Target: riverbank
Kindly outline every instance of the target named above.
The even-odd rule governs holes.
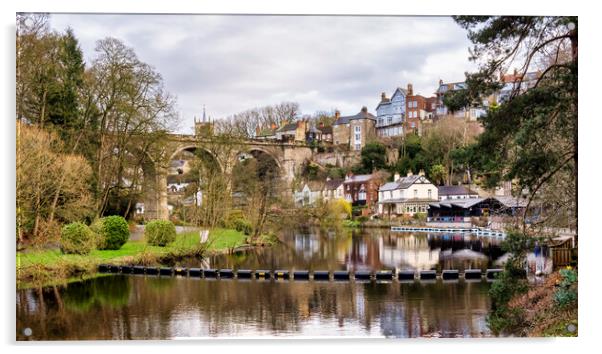
[[[86,255],[62,254],[59,248],[34,250],[28,250],[16,253],[17,288],[23,288],[62,284],[72,281],[76,281],[97,276],[98,265],[104,263],[119,265],[127,264],[132,265],[159,265],[163,264],[172,265],[182,259],[189,257],[203,258],[209,255],[231,252],[235,249],[245,246],[257,246],[257,244],[251,245],[247,243],[247,235],[234,229],[212,229],[206,242],[201,244],[199,231],[191,231],[178,234],[175,241],[165,247],[150,246],[143,240],[131,240],[127,242],[118,250],[95,250]],[[264,246],[269,245],[274,241],[262,236],[258,243]]]

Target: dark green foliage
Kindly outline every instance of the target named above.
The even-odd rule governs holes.
[[[445,93],[443,98],[443,102],[448,109],[452,112],[460,111],[462,109],[468,107],[470,103],[467,90],[462,89],[460,90],[451,90]]]
[[[91,227],[93,231],[97,234],[98,244],[98,249],[107,250],[115,250],[120,249],[122,245],[126,243],[129,238],[129,230],[127,222],[123,217],[114,215],[101,218],[94,222]]]
[[[175,241],[176,235],[176,230],[175,226],[171,221],[165,220],[155,220],[148,222],[145,226],[144,234],[146,242],[150,245],[163,247],[172,242]]]
[[[95,248],[95,236],[88,226],[79,222],[75,222],[64,226],[61,232],[61,251],[66,254],[87,254]]]
[[[371,173],[376,170],[385,169],[386,167],[386,147],[382,144],[377,142],[373,142],[365,145],[361,152],[361,161],[360,165],[356,166],[353,172],[356,174],[367,174]]]
[[[556,304],[559,308],[563,309],[573,304],[577,301],[577,271],[570,269],[563,269],[559,271],[561,278],[559,285],[558,283],[559,288],[555,291],[554,296],[554,300]]]
[[[235,219],[232,223],[232,227],[236,230],[240,232],[242,232],[246,235],[251,235],[253,231],[253,228],[250,222],[244,219],[240,218],[241,219]]]

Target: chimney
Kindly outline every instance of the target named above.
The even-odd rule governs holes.
[[[394,182],[396,182],[400,179],[400,175],[399,173],[395,173],[394,176]]]
[[[439,83],[440,86],[443,85],[443,80],[441,79],[440,78]]]
[[[367,107],[365,106],[363,106],[361,110],[361,112],[366,113],[368,112]]]
[[[276,130],[277,126],[275,123],[272,123],[271,125],[271,129],[274,130]]]
[[[381,94],[381,101],[387,100],[386,99],[386,94],[387,93],[383,92]]]
[[[260,135],[260,128],[258,125],[256,128],[256,137]]]
[[[319,125],[320,128],[323,128],[324,126],[324,122],[320,122]]]
[[[410,169],[407,173],[407,177],[409,177],[413,176],[413,173]]]
[[[409,96],[413,96],[413,86],[410,82],[407,86],[407,93]]]
[[[425,176],[425,172],[422,168],[419,172],[419,176]]]
[[[337,120],[340,116],[340,112],[339,110],[335,110],[335,117]]]

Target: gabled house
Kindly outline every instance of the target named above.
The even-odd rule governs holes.
[[[294,192],[294,201],[296,205],[301,206],[307,206],[315,204],[318,200],[322,198],[322,192],[324,188],[324,183],[319,181],[309,181],[302,184],[299,189]]]
[[[377,135],[380,137],[387,137],[400,136],[404,134],[403,125],[406,115],[406,97],[408,93],[405,89],[399,87],[395,89],[391,98],[387,98],[385,92],[381,92],[381,100],[376,108],[377,115],[376,128]]]
[[[430,203],[438,201],[438,192],[437,187],[426,178],[422,170],[418,175],[413,175],[411,171],[403,178],[396,174],[393,181],[383,184],[378,190],[378,214],[385,216],[409,215],[412,216],[417,213],[426,213]]]
[[[378,186],[382,183],[383,177],[380,173],[367,174],[361,175],[355,175],[348,173],[343,182],[344,195],[346,200],[352,203],[353,206],[367,206],[369,211],[378,201]]]

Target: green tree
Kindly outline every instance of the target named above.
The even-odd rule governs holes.
[[[538,209],[546,206],[547,213],[555,214],[559,211],[570,216],[566,226],[577,227],[577,163],[578,159],[577,138],[577,31],[578,25],[576,17],[484,16],[456,16],[455,21],[468,31],[468,37],[474,44],[472,59],[480,62],[479,72],[467,74],[467,93],[470,100],[493,94],[500,89],[499,74],[505,74],[512,65],[518,72],[513,76],[512,89],[507,100],[488,112],[482,120],[485,131],[478,138],[476,144],[467,150],[471,156],[470,161],[485,177],[485,185],[494,186],[503,180],[517,180],[520,190],[529,193],[521,229],[512,231],[501,246],[513,255],[491,289],[493,308],[488,320],[493,331],[523,335],[525,324],[519,310],[511,310],[508,304],[514,295],[524,292],[528,288],[524,276],[525,253],[533,247],[536,226],[544,227],[549,219],[548,214],[534,226],[527,228],[526,217],[534,204],[539,203]],[[527,73],[537,69],[538,73],[535,78],[529,78]]]
[[[431,167],[429,177],[438,185],[442,185],[447,178],[447,172],[445,166],[444,166],[440,164],[436,164]]]
[[[383,144],[376,142],[372,142],[366,144],[361,151],[361,161],[359,166],[357,166],[354,172],[359,174],[362,173],[371,173],[376,170],[384,169],[387,167],[386,162],[386,148]]]

